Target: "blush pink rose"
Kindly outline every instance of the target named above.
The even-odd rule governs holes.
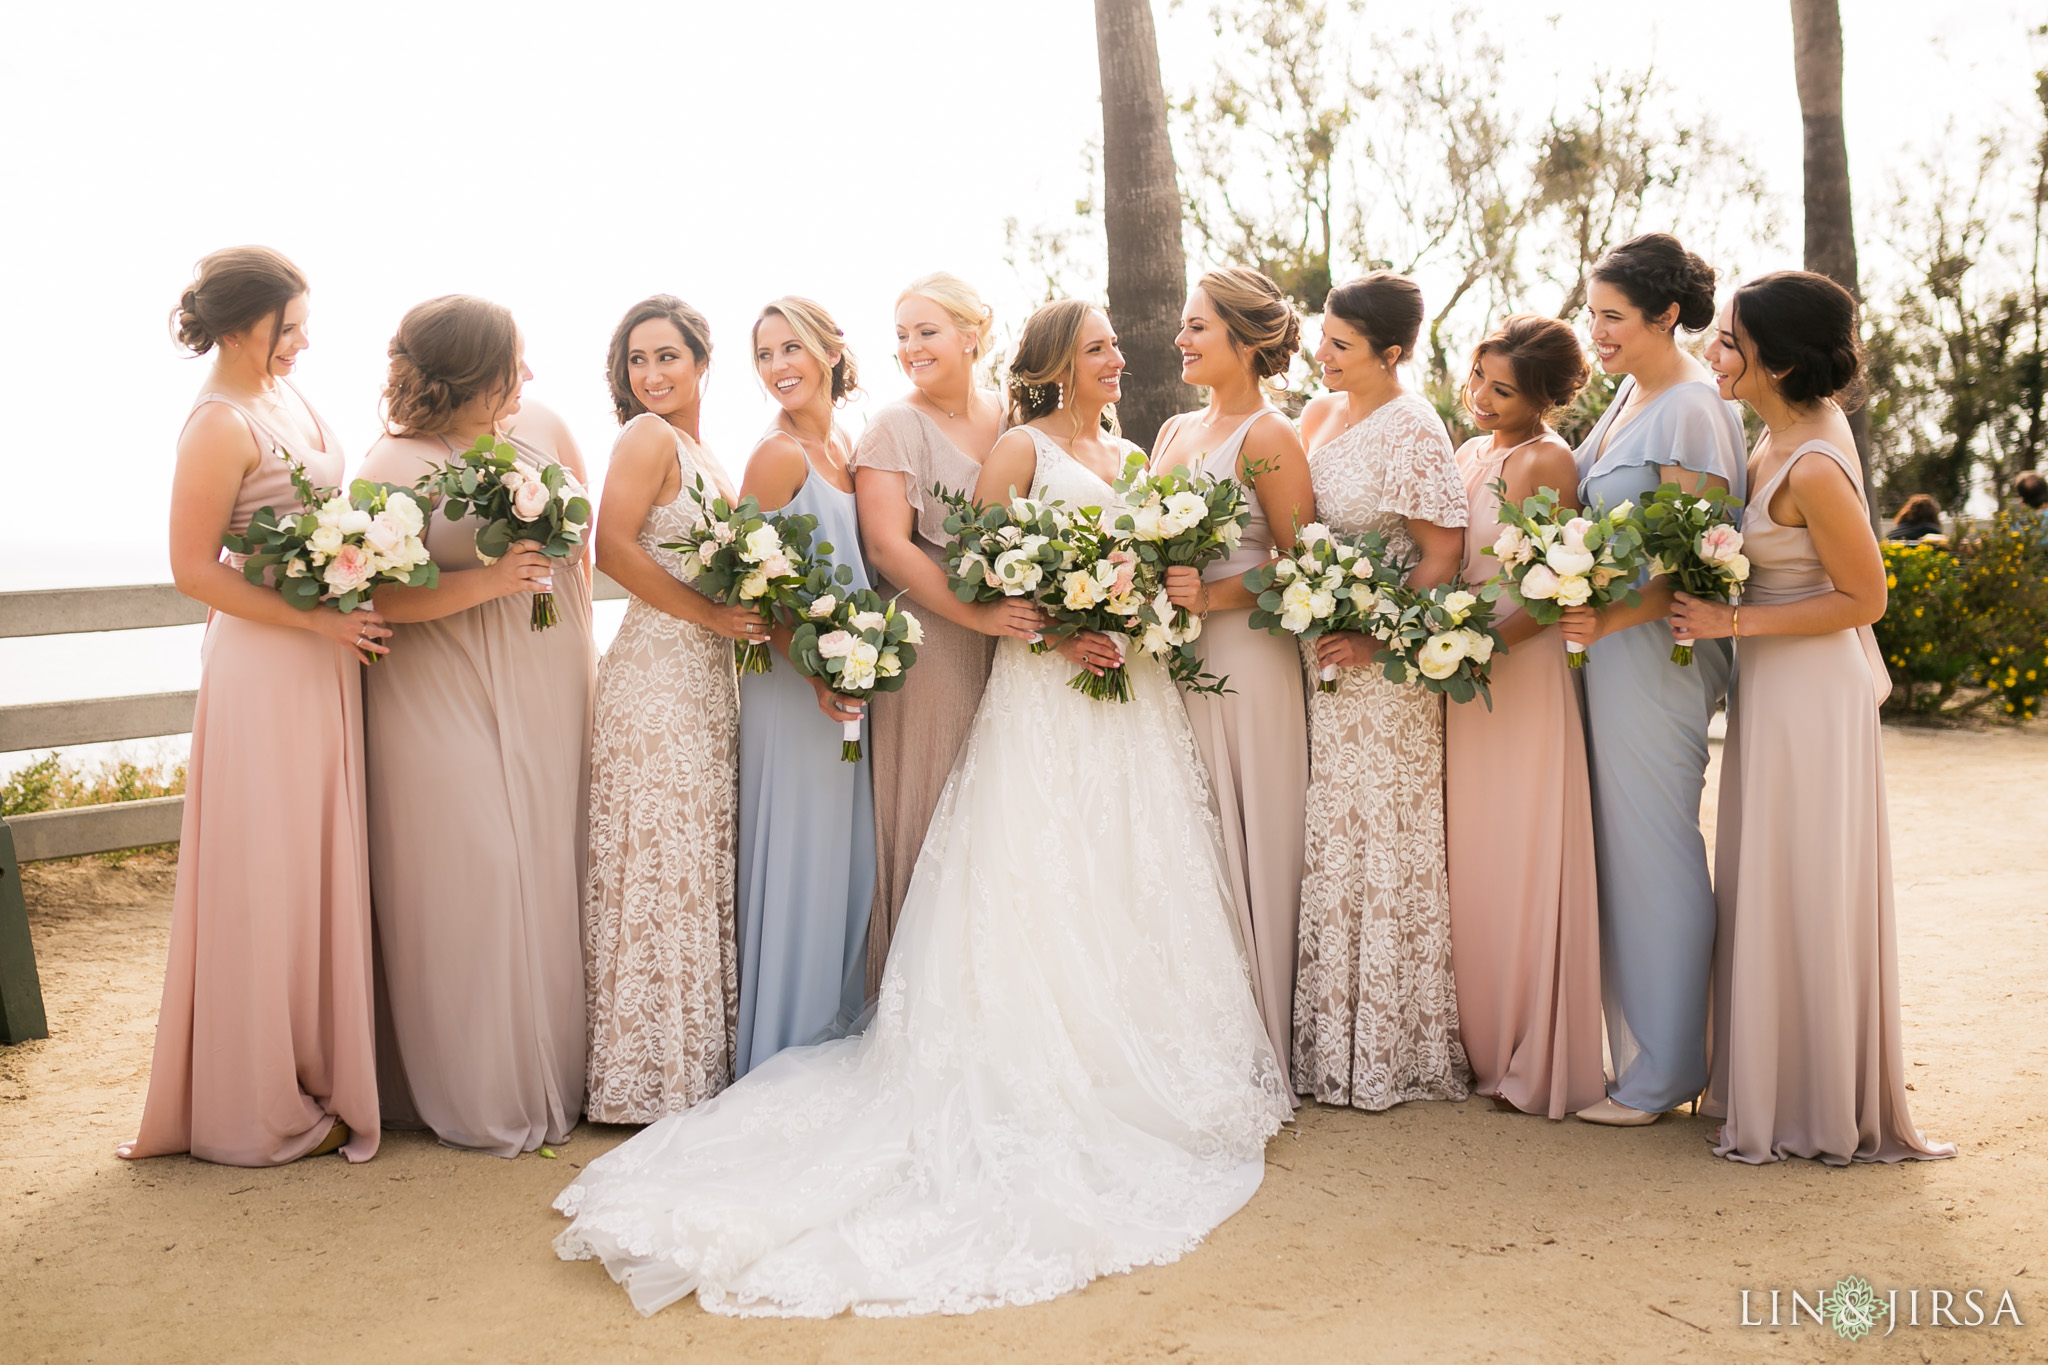
[[[331,557],[323,571],[322,578],[333,594],[339,595],[360,589],[369,582],[374,573],[371,556],[361,545],[347,544]]]
[[[524,521],[538,520],[546,511],[551,496],[545,484],[535,480],[523,481],[512,495],[514,514]]]

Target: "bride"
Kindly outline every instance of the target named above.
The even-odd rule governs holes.
[[[1067,685],[1077,665],[1101,672],[1122,657],[1119,638],[1089,633],[1035,656],[1021,640],[1002,641],[985,697],[935,812],[887,960],[875,1015],[865,1034],[783,1051],[716,1098],[661,1120],[590,1165],[554,1204],[574,1221],[554,1242],[563,1259],[599,1258],[644,1314],[695,1291],[703,1308],[731,1315],[808,1316],[952,1313],[1049,1299],[1105,1274],[1176,1260],[1249,1199],[1262,1181],[1264,1142],[1290,1115],[1284,1080],[1249,990],[1206,781],[1177,690],[1157,660],[1133,654],[1129,703],[1093,701]],[[1124,364],[1107,316],[1085,303],[1061,300],[1031,316],[1010,369],[1014,428],[990,452],[976,491],[985,503],[1022,488],[1072,507],[1104,505],[1130,446],[1100,428]]]

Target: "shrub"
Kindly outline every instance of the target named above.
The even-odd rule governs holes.
[[[183,794],[185,789],[186,765],[140,764],[123,760],[88,769],[64,762],[54,751],[9,775],[0,785],[0,819],[53,810]],[[134,853],[150,850],[128,850],[97,856],[116,866]]]
[[[1875,630],[1895,688],[1889,706],[1925,715],[1946,711],[1960,686],[1979,688],[1983,692],[1956,710],[1986,709],[2016,720],[2034,719],[2048,690],[2048,539],[2038,519],[2005,512],[1961,536],[1955,553],[1936,545],[1883,544],[1890,603]]]
[[[1882,542],[1889,602],[1884,617],[1876,623],[1875,633],[1894,685],[1890,704],[1918,714],[1940,712],[1952,696],[1958,683],[1973,672],[1977,661],[1974,633],[1963,605],[1966,585],[1962,566],[1946,549],[1931,545]]]

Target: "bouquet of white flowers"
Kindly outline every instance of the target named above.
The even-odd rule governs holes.
[[[442,496],[445,516],[458,521],[472,511],[485,523],[475,537],[477,557],[486,564],[496,563],[514,541],[534,541],[548,558],[563,559],[584,542],[592,510],[584,490],[560,463],[538,468],[521,456],[515,446],[489,431],[448,464],[437,466],[417,485],[422,492]],[[548,578],[534,595],[529,628],[537,631],[551,627],[560,620]]]
[[[1143,565],[1128,535],[1115,526],[1121,510],[1113,503],[1109,508],[1080,508],[1071,520],[1060,547],[1060,567],[1042,584],[1036,600],[1053,622],[1046,634],[1060,638],[1091,630],[1122,635],[1134,642],[1162,618],[1152,600],[1155,590],[1142,576]],[[1099,676],[1084,670],[1069,681],[1071,686],[1096,700],[1128,701],[1132,695],[1126,668],[1120,665]],[[1036,653],[1051,648],[1049,641],[1032,646]]]
[[[1374,615],[1374,632],[1386,646],[1375,657],[1387,679],[1398,684],[1412,682],[1463,703],[1478,695],[1491,710],[1489,679],[1491,657],[1506,650],[1492,622],[1492,607],[1455,578],[1451,583],[1428,589],[1400,586],[1387,589],[1385,595],[1393,610]]]
[[[935,484],[930,493],[951,508],[944,527],[953,538],[943,553],[950,588],[958,599],[969,604],[1008,597],[1034,597],[1061,564],[1063,539],[1071,528],[1060,503],[1044,503],[1020,496],[982,508],[969,497]]]
[[[1543,488],[1518,506],[1507,499],[1504,479],[1491,485],[1500,501],[1501,532],[1488,553],[1500,563],[1500,570],[1481,591],[1489,603],[1505,595],[1541,625],[1556,624],[1566,607],[1585,605],[1599,607],[1620,599],[1633,606],[1640,600],[1634,582],[1646,560],[1639,523],[1632,518],[1633,506],[1627,500],[1612,510],[1597,507],[1588,515],[1561,508],[1556,489]],[[1583,647],[1567,641],[1569,667],[1583,667]]]
[[[916,659],[916,647],[923,639],[918,619],[867,588],[841,594],[823,594],[812,599],[804,608],[789,645],[789,658],[800,675],[822,679],[835,693],[859,700],[900,689]],[[844,722],[842,737],[842,760],[857,761],[861,758],[861,721]]]
[[[1677,483],[1664,483],[1634,515],[1645,551],[1650,555],[1650,574],[1670,577],[1679,588],[1698,597],[1735,603],[1749,574],[1749,561],[1742,551],[1744,538],[1736,523],[1743,502],[1724,489],[1708,488],[1688,494]],[[1694,653],[1690,642],[1676,642],[1670,656],[1674,662],[1690,667]]]
[[[818,519],[807,514],[763,513],[751,495],[733,505],[708,491],[700,474],[685,491],[702,509],[703,520],[691,541],[660,543],[662,548],[682,553],[682,576],[703,594],[725,605],[750,605],[771,622],[778,605],[792,612],[800,611],[809,599],[803,595],[806,582],[822,573],[812,596],[836,579],[825,559],[833,550],[829,543],[819,542],[814,560],[812,538]],[[773,658],[765,642],[734,641],[736,664],[741,675],[771,672]],[[836,580],[850,582],[850,569],[839,565]]]
[[[365,480],[354,480],[345,496],[338,490],[321,490],[312,484],[300,462],[288,460],[292,483],[303,504],[298,512],[279,515],[271,506],[258,509],[244,533],[223,536],[224,547],[243,558],[242,571],[251,583],[273,585],[293,607],[307,611],[326,601],[345,614],[367,604],[380,583],[434,588],[439,573],[422,541],[428,505],[413,489]]]
[[[1217,694],[1227,691],[1227,678],[1207,673],[1193,647],[1202,630],[1202,618],[1172,603],[1164,592],[1165,570],[1173,566],[1200,570],[1236,551],[1251,515],[1241,483],[1192,473],[1183,465],[1164,473],[1150,473],[1142,452],[1128,458],[1123,475],[1115,484],[1114,529],[1139,556],[1142,577],[1152,591],[1142,617],[1145,623],[1136,643],[1148,653],[1165,660],[1174,679],[1189,690]]]
[[[1278,557],[1247,572],[1243,580],[1247,589],[1257,595],[1258,604],[1249,617],[1250,628],[1290,634],[1309,642],[1328,632],[1349,630],[1375,635],[1374,622],[1383,622],[1392,607],[1387,590],[1400,586],[1411,566],[1390,560],[1383,537],[1370,532],[1348,540],[1337,540],[1322,523],[1312,523],[1298,530],[1294,553]],[[1320,669],[1317,690],[1335,692],[1337,668]]]

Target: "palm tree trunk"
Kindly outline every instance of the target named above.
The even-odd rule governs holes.
[[[1166,418],[1194,406],[1195,392],[1180,381],[1179,357],[1172,341],[1179,329],[1179,312],[1186,290],[1186,260],[1181,234],[1182,204],[1168,131],[1167,112],[1149,0],[1095,0],[1102,110],[1109,307],[1128,364],[1118,414],[1126,436],[1149,449]]]
[[[1850,180],[1843,115],[1843,42],[1838,0],[1791,0],[1795,75],[1804,128],[1804,266],[1808,270],[1829,276],[1860,299]],[[1868,412],[1860,407],[1848,416],[1875,524],[1877,514],[1876,491],[1871,482]]]

